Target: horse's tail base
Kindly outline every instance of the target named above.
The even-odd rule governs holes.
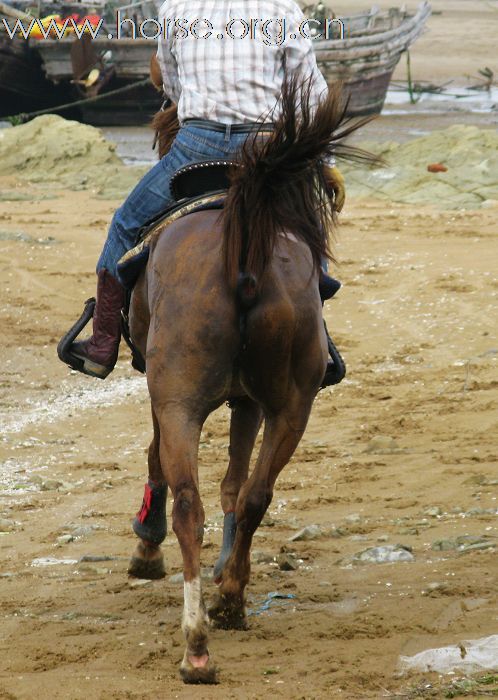
[[[259,296],[257,281],[255,276],[249,273],[240,272],[238,277],[236,293],[239,306],[241,310],[246,311],[253,307],[258,300]]]

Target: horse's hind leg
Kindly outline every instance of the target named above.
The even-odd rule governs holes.
[[[262,419],[262,412],[259,406],[248,397],[235,400],[232,410],[230,428],[229,466],[226,474],[221,484],[221,503],[224,514],[224,521],[222,550],[214,568],[214,579],[218,584],[221,580],[224,565],[230,554],[234,543],[236,527],[235,509],[241,486],[247,479],[250,459]]]
[[[160,461],[164,475],[174,499],[172,515],[172,528],[176,535],[180,545],[183,561],[184,585],[184,604],[182,627],[187,644],[180,670],[183,680],[188,683],[216,683],[216,671],[210,660],[207,644],[208,640],[208,620],[202,596],[200,570],[200,555],[204,529],[204,512],[198,489],[197,458],[202,421],[190,415],[188,411],[175,402],[156,410],[160,428]]]
[[[218,598],[209,611],[210,618],[218,627],[243,629],[247,627],[244,598],[244,590],[249,580],[250,568],[250,549],[253,535],[261,521],[272,499],[273,489],[277,476],[290,459],[301,438],[306,426],[314,396],[303,397],[296,391],[284,409],[266,419],[262,447],[255,467],[250,477],[242,486],[237,500],[236,511],[237,527],[233,549],[224,567]]]
[[[130,576],[145,579],[159,579],[165,577],[165,570],[162,552],[160,546],[166,535],[166,507],[167,487],[161,466],[159,453],[160,439],[160,428],[153,409],[152,416],[154,435],[148,451],[148,464],[149,478],[145,488],[145,492],[142,506],[133,523],[133,528],[140,540],[131,559],[128,571]]]

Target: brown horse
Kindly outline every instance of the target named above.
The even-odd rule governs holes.
[[[196,212],[174,222],[152,245],[146,270],[136,283],[130,304],[131,337],[146,359],[147,379],[151,400],[154,435],[149,451],[149,485],[133,529],[141,537],[130,566],[130,574],[154,579],[164,575],[160,545],[165,536],[165,490],[170,487],[174,500],[171,523],[182,550],[184,573],[184,607],[182,627],[187,643],[180,671],[185,682],[216,683],[216,672],[208,653],[208,623],[225,628],[246,629],[245,592],[250,572],[250,549],[253,536],[271,502],[275,481],[295,450],[303,434],[326,368],[327,350],[318,285],[320,260],[330,255],[327,232],[331,224],[330,208],[321,181],[321,158],[334,150],[355,156],[354,150],[337,142],[356,127],[351,125],[336,133],[346,111],[336,89],[313,111],[309,103],[310,88],[290,79],[284,86],[280,115],[270,136],[249,138],[233,173],[224,210]],[[200,560],[205,514],[198,490],[198,446],[202,427],[209,414],[228,400],[231,410],[229,469],[221,484],[221,504],[226,517],[222,552],[214,571],[219,584],[218,596],[207,614],[201,589]],[[265,422],[261,450],[249,477],[249,463],[261,422]]]

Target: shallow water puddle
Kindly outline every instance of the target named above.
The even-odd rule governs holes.
[[[495,111],[498,98],[498,87],[492,87],[488,90],[476,90],[465,87],[449,86],[447,90],[443,90],[439,93],[431,92],[425,92],[417,93],[417,107],[427,113],[436,113],[444,111],[460,110],[475,113],[487,113]],[[410,105],[410,98],[407,90],[391,89],[387,91],[386,102],[387,108],[383,110],[383,114],[398,114],[403,113],[398,106]]]

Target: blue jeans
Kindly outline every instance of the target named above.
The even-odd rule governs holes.
[[[170,150],[142,179],[115,213],[111,223],[106,241],[97,265],[97,272],[105,268],[117,278],[117,264],[120,258],[135,245],[138,232],[143,225],[157,216],[175,202],[168,186],[174,173],[183,166],[200,161],[212,159],[225,159],[234,157],[247,138],[246,132],[227,135],[225,133],[192,126],[186,124],[180,130]]]

